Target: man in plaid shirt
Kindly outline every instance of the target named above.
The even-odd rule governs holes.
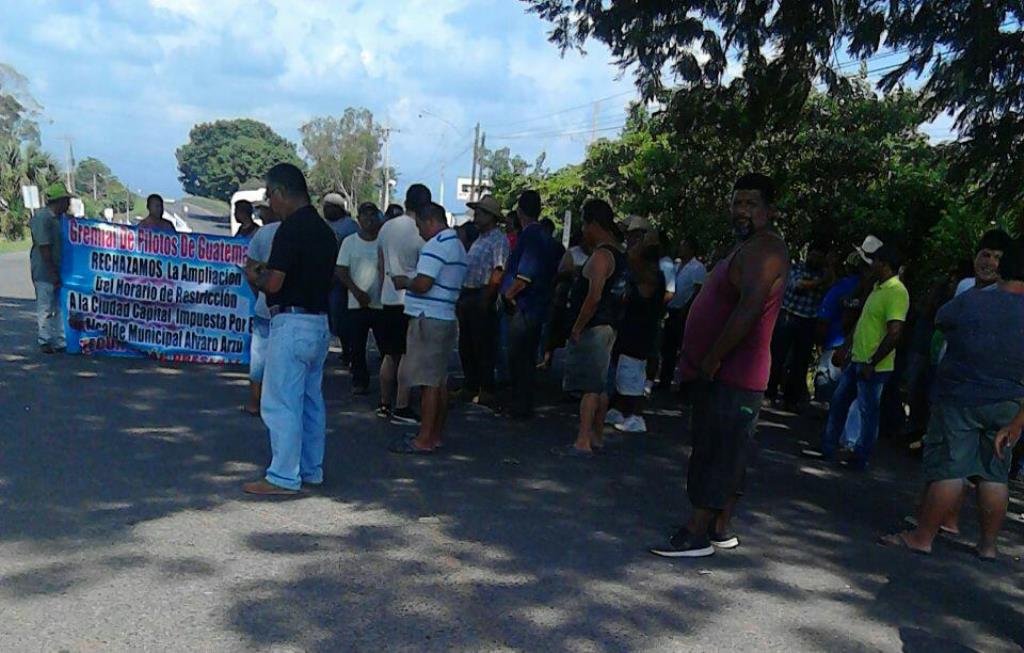
[[[766,395],[769,399],[777,400],[781,384],[786,409],[795,411],[807,396],[807,374],[813,351],[817,310],[825,293],[832,282],[832,275],[826,263],[826,255],[823,247],[812,244],[804,261],[793,263],[788,277],[781,313],[773,336],[771,352],[772,360],[772,370]]]

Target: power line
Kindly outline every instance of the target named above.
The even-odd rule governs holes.
[[[578,129],[581,130],[595,126],[600,127],[608,127],[611,123],[622,122],[626,116],[615,114],[598,118],[596,125],[593,120],[588,120],[572,124],[557,126],[551,126],[518,132],[514,132],[495,137],[493,138],[511,139],[525,138],[553,133],[561,133]]]
[[[626,122],[618,125],[602,128],[594,130],[590,129],[584,129],[573,131],[566,131],[543,133],[533,133],[517,135],[494,136],[490,137],[495,140],[513,140],[533,138],[547,138],[571,136],[617,130],[621,129],[626,126]]]
[[[596,102],[601,102],[635,94],[636,90],[630,90],[607,97],[591,100],[583,104],[556,111],[551,113],[545,114],[497,125],[498,128],[505,128],[551,117],[590,107]]]

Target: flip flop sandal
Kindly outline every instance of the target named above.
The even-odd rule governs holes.
[[[877,541],[883,546],[904,549],[916,554],[926,556],[931,555],[931,552],[911,547],[904,537],[904,532],[880,536]]]
[[[429,455],[434,454],[434,449],[422,449],[413,444],[413,439],[409,438],[401,438],[390,445],[388,451],[397,454],[422,455]]]
[[[402,437],[407,441],[411,441],[414,440],[418,437],[418,433],[412,432],[414,433],[409,433]],[[435,450],[444,448],[446,442],[442,441],[434,447]]]
[[[959,537],[961,533],[958,531],[954,531],[944,526],[940,526],[938,534],[955,538]],[[919,523],[916,517],[908,515],[904,517],[904,522],[909,525],[915,528],[918,527]]]
[[[587,451],[576,448],[575,445],[569,445],[553,447],[551,450],[553,454],[560,457],[582,459],[587,460],[592,459],[595,455],[593,451]]]

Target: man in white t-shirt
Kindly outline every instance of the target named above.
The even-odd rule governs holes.
[[[337,260],[336,276],[348,292],[348,325],[349,345],[352,367],[352,392],[356,395],[364,395],[368,393],[369,377],[366,356],[367,339],[371,329],[378,344],[383,338],[382,324],[381,283],[378,236],[382,223],[380,210],[372,202],[361,204],[357,213],[358,232],[342,241]],[[382,394],[386,391],[382,384]]]
[[[419,420],[409,406],[409,384],[405,381],[401,362],[405,353],[408,322],[404,307],[405,291],[396,287],[396,281],[407,284],[415,273],[420,251],[424,243],[415,222],[417,210],[431,202],[430,190],[422,184],[414,184],[408,189],[405,200],[406,214],[397,216],[384,223],[379,233],[380,264],[383,278],[381,295],[383,336],[379,345],[383,357],[380,372],[380,380],[382,389],[381,404],[377,411],[378,416],[399,424],[416,424]]]
[[[686,320],[690,305],[704,283],[706,272],[704,264],[696,258],[699,253],[699,247],[693,237],[685,237],[680,240],[677,252],[678,258],[675,267],[675,287],[673,295],[667,306],[667,313],[665,321],[661,355],[660,385],[664,388],[671,387],[677,364]]]
[[[250,398],[243,410],[253,416],[259,416],[267,348],[269,342],[271,314],[267,305],[267,298],[264,292],[256,290],[257,295],[252,322],[252,332],[250,350]],[[258,207],[263,224],[252,236],[249,242],[247,258],[247,267],[259,272],[269,260],[275,234],[280,224],[280,220],[266,204]]]
[[[431,454],[440,446],[448,410],[447,376],[449,360],[455,349],[457,337],[456,306],[467,271],[466,252],[455,230],[448,227],[446,210],[433,202],[418,208],[416,220],[421,235],[426,241],[420,253],[414,278],[403,277],[396,279],[396,287],[408,289],[405,311],[409,319],[407,353],[404,359],[406,378],[410,386],[422,388],[421,408],[422,420],[419,432],[400,438],[390,448],[391,452],[405,454]]]

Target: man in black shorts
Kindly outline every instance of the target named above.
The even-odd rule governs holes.
[[[733,230],[739,242],[730,254],[717,265],[691,307],[684,334],[680,368],[683,381],[693,382],[692,450],[687,479],[687,492],[692,508],[688,522],[666,544],[649,550],[662,557],[700,557],[712,555],[716,549],[736,548],[740,541],[729,532],[731,518],[744,487],[747,460],[752,446],[757,417],[771,369],[770,342],[780,308],[790,258],[784,241],[772,228],[775,191],[772,179],[758,173],[742,176],[734,185],[730,211]]]
[[[407,287],[414,276],[420,251],[424,244],[415,221],[417,209],[431,202],[430,190],[421,184],[414,184],[408,189],[405,201],[406,213],[388,220],[381,228],[378,237],[383,278],[381,298],[383,309],[381,352],[383,356],[380,373],[382,391],[381,404],[377,411],[378,416],[400,424],[418,424],[418,418],[409,406],[410,387],[404,377],[401,361],[405,353],[409,319],[405,314],[405,290],[396,287],[396,282],[403,288]],[[395,387],[394,404],[392,408],[390,392],[386,393],[391,387]]]

